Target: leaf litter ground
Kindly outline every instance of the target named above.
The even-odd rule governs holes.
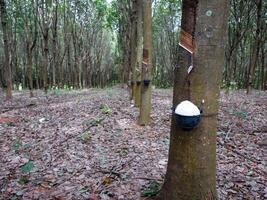
[[[93,200],[104,199],[135,200],[148,198],[141,195],[154,193],[143,188],[155,187],[162,183],[166,169],[168,153],[172,94],[172,90],[154,90],[153,95],[153,106],[150,126],[142,127],[137,125],[138,109],[132,106],[126,90],[118,87],[110,89],[92,89],[77,91],[63,91],[51,92],[46,96],[40,91],[36,92],[36,97],[28,98],[28,93],[15,92],[12,102],[4,102],[4,97],[0,95],[0,144],[1,148],[0,165],[0,199],[89,199]],[[219,199],[267,199],[266,179],[267,121],[267,92],[255,92],[251,95],[246,95],[243,90],[227,93],[222,92],[220,101],[219,124],[217,142],[217,186]]]

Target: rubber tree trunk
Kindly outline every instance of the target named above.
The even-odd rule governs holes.
[[[216,132],[217,122],[216,117],[218,110],[219,86],[224,65],[224,57],[225,41],[227,27],[228,5],[228,0],[199,0],[198,2],[193,0],[183,0],[182,13],[182,29],[193,36],[195,47],[193,59],[194,63],[194,68],[188,75],[188,68],[191,64],[191,54],[181,47],[179,50],[179,64],[175,69],[173,105],[174,107],[183,100],[189,99],[195,104],[202,107],[204,115],[198,127],[190,130],[183,130],[177,123],[173,113],[172,119],[170,145],[168,165],[164,184],[161,192],[158,198],[166,200],[210,200],[217,199],[216,190]]]
[[[146,0],[144,1],[143,2],[143,25],[144,29],[143,34],[144,38],[143,45],[143,56],[141,84],[141,102],[140,109],[139,124],[142,125],[146,125],[148,124],[150,120],[151,102],[151,83],[150,79],[151,79],[152,57],[152,7],[151,9],[152,4],[151,0]]]
[[[55,4],[56,4],[54,12],[53,23],[53,37],[52,41],[53,51],[52,70],[52,85],[55,86],[56,86],[56,69],[58,62],[58,44],[58,12],[58,0],[55,0]]]
[[[4,68],[6,83],[6,98],[7,100],[12,99],[12,72],[11,67],[10,50],[8,34],[9,30],[8,22],[8,18],[6,9],[6,5],[5,0],[0,0],[0,16],[3,33],[4,51],[5,57],[4,64]]]
[[[49,63],[49,48],[48,48],[49,27],[46,27],[45,25],[43,36],[44,47],[43,48],[43,85],[45,94],[47,94],[48,88],[48,68],[47,70]]]
[[[136,65],[136,47],[137,41],[136,43],[137,27],[137,2],[136,0],[132,0],[132,4],[131,21],[131,44],[130,42],[131,50],[131,56],[130,60],[131,70],[131,100],[132,98],[135,102],[136,83],[136,73],[135,69]]]
[[[33,64],[33,48],[31,48],[30,41],[28,40],[26,45],[27,47],[26,46],[27,51],[26,49],[27,55],[27,74],[29,85],[30,97],[31,97],[35,96],[33,94],[33,70],[32,72]]]
[[[255,40],[251,58],[248,72],[247,85],[247,94],[250,94],[252,89],[254,77],[255,77],[255,72],[257,65],[257,64],[259,57],[260,44],[261,40],[260,38],[261,20],[262,4],[262,0],[256,0],[257,14],[257,19],[256,24],[257,24]]]
[[[143,48],[143,0],[137,0],[137,35],[136,40],[137,38],[136,55],[136,61],[135,72],[136,76],[135,99],[135,106],[140,107],[141,101],[141,76],[142,66]]]
[[[34,24],[32,27],[30,24],[26,23],[24,28],[26,39],[26,55],[27,61],[26,59],[27,65],[27,71],[28,85],[30,93],[30,97],[31,99],[34,95],[33,94],[33,60],[34,50],[36,46],[37,42],[38,31],[37,28],[37,18],[38,8],[36,5],[35,15],[33,15],[34,19]],[[34,0],[32,0],[32,5],[34,5]]]

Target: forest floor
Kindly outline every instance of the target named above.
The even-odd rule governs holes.
[[[138,109],[132,106],[126,90],[118,87],[107,89],[92,89],[77,91],[52,91],[46,96],[40,91],[35,91],[37,97],[29,98],[27,92],[14,92],[14,99],[10,102],[5,101],[2,93],[0,97],[0,199],[58,199],[89,199],[93,200],[104,199],[135,200],[148,198],[142,196],[151,194],[160,187],[166,171],[167,157],[168,153],[172,96],[172,89],[156,89],[153,93],[153,106],[150,126],[142,127],[137,125]],[[242,91],[232,91],[228,94],[221,92],[217,146],[217,186],[219,199],[267,199],[267,173],[266,169],[267,159],[267,93],[255,91],[252,95],[247,95]]]

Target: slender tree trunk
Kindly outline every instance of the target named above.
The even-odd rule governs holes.
[[[131,69],[131,95],[130,99],[132,99],[135,101],[136,83],[136,73],[135,69],[136,63],[136,46],[137,28],[137,2],[136,0],[132,0],[132,4],[131,21],[131,40],[130,44],[131,48],[131,57],[130,61]]]
[[[12,47],[10,51],[11,55],[11,61],[10,59],[11,71],[13,75],[14,73],[14,78],[12,74],[12,83],[15,82],[17,82],[18,77],[17,72],[19,71],[18,60],[18,50],[17,46],[18,42],[18,38],[17,35],[18,35],[17,31],[14,31],[14,33],[11,32],[12,36],[13,34],[12,41]],[[19,13],[15,14],[14,25],[13,27],[17,27],[18,23],[18,17]],[[15,3],[17,3],[17,0],[15,0]],[[13,25],[9,26],[12,27],[12,26]]]
[[[183,0],[182,15],[182,29],[193,36],[195,45],[194,56],[183,48],[179,49],[179,64],[174,73],[175,77],[174,84],[173,107],[177,106],[180,102],[187,99],[199,106],[204,102],[202,106],[204,115],[201,120],[199,126],[191,130],[184,130],[178,126],[174,114],[172,115],[171,136],[170,143],[169,158],[165,180],[159,199],[170,200],[212,200],[217,199],[216,194],[216,130],[217,122],[216,117],[218,110],[219,84],[221,79],[224,62],[224,48],[227,25],[228,4],[228,0],[201,0],[197,1],[189,0]],[[188,74],[188,68],[191,64],[191,56],[193,56],[194,64],[194,69]]]
[[[252,58],[251,58],[249,67],[247,83],[247,94],[250,94],[252,89],[253,81],[255,74],[255,70],[257,65],[259,54],[261,38],[260,38],[261,20],[262,1],[263,0],[256,0],[257,14],[257,24],[255,40],[252,53]]]
[[[33,74],[32,76],[33,72],[32,74],[33,62],[33,50],[30,46],[30,42],[28,40],[26,46],[27,44],[27,71],[29,72],[27,72],[29,88],[30,92],[30,97],[33,97]]]
[[[53,55],[52,72],[52,85],[55,86],[56,84],[56,67],[58,63],[58,61],[57,57],[59,49],[58,51],[57,46],[57,34],[58,30],[57,32],[58,20],[58,1],[56,0],[55,3],[56,4],[54,12],[53,30]]]
[[[38,8],[36,4],[35,16],[33,14],[33,17],[35,17],[34,21],[34,27],[32,26],[27,22],[26,21],[24,29],[26,34],[26,43],[27,65],[27,71],[28,85],[30,92],[30,97],[31,97],[35,96],[33,94],[33,52],[37,42],[37,33],[38,35],[37,28],[37,17],[36,17],[38,13],[37,8]],[[32,0],[32,5],[34,5],[34,0]],[[34,28],[34,30],[29,30],[32,29]]]
[[[51,24],[51,13],[52,1],[46,0],[41,0],[40,3],[40,9],[41,13],[39,23],[42,32],[43,46],[43,55],[42,66],[43,86],[45,94],[47,94],[48,88],[48,79],[49,59],[49,32]],[[51,79],[49,79],[50,81],[51,84]]]
[[[146,125],[148,124],[150,119],[151,103],[151,81],[150,83],[151,78],[152,58],[152,4],[151,0],[146,0],[144,1],[143,2],[143,23],[144,29],[143,33],[144,37],[143,52],[142,75],[141,90],[141,102],[140,109],[139,124],[142,125]]]
[[[35,76],[34,74],[36,85],[36,89],[39,90],[40,88],[40,81],[41,83],[40,78],[40,71],[39,71],[40,69],[36,67],[35,68],[35,74],[34,72]],[[38,60],[40,60],[38,55],[39,49],[38,43],[37,43],[34,53],[34,58],[35,66],[43,66],[42,65],[42,64],[40,65],[40,61]]]
[[[12,74],[11,65],[11,61],[10,57],[11,57],[10,53],[10,49],[9,40],[10,42],[8,31],[9,33],[8,19],[5,0],[0,0],[0,12],[2,28],[3,32],[4,50],[5,57],[4,66],[5,66],[4,69],[6,81],[6,98],[7,100],[12,99]]]
[[[264,55],[264,43],[262,43],[262,47],[261,49],[262,55],[261,59],[262,71],[262,76],[261,80],[262,80],[261,86],[261,90],[267,90],[267,68],[266,57]]]
[[[143,0],[137,0],[137,27],[136,38],[137,42],[136,47],[136,57],[135,70],[136,78],[135,97],[135,106],[140,107],[141,101],[141,74],[142,68],[143,44]]]
[[[43,28],[45,29],[43,35],[43,40],[44,44],[43,51],[43,85],[45,93],[46,94],[47,94],[48,88],[48,71],[49,59],[48,54],[49,56],[48,42],[49,32],[49,28],[47,27]]]
[[[265,64],[264,72],[263,79],[264,77],[263,84],[263,90],[267,90],[267,65]]]

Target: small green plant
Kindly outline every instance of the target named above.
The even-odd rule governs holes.
[[[23,146],[22,142],[19,138],[15,140],[12,144],[12,149],[16,151],[17,151]]]
[[[238,87],[238,83],[235,81],[228,82],[224,80],[223,80],[221,84],[221,88],[223,89],[230,90],[236,90],[240,87]]]
[[[27,185],[25,184],[29,183],[29,179],[28,176],[24,176],[20,177],[20,178],[18,182],[20,185]]]
[[[51,94],[58,96],[62,93],[62,90],[57,86],[52,86],[49,90],[50,93],[51,91]]]
[[[101,112],[104,114],[108,114],[112,111],[111,110],[108,105],[104,104],[101,104],[100,107]]]
[[[129,151],[127,147],[125,147],[120,149],[119,148],[118,153],[121,154],[119,155],[123,157],[128,155]]]
[[[89,128],[95,126],[96,126],[102,122],[105,118],[101,117],[96,117],[98,118],[93,118],[89,120],[87,120],[83,123]]]
[[[141,193],[142,197],[150,197],[155,196],[159,193],[161,185],[161,184],[156,181],[150,181],[147,185],[143,186],[142,190],[141,188]]]
[[[24,145],[23,146],[24,149],[28,149],[32,147],[32,144],[30,143],[28,143]]]
[[[87,132],[82,133],[80,136],[81,141],[84,143],[86,143],[91,140],[91,134],[88,130]]]
[[[245,111],[234,111],[229,114],[231,114],[243,119],[246,119],[248,117],[248,113]]]
[[[20,170],[24,173],[29,173],[33,170],[34,166],[33,160],[32,162],[31,160],[29,161],[20,167]]]
[[[80,191],[80,193],[84,194],[82,193],[86,193],[90,190],[87,188],[82,188],[78,191]]]
[[[15,123],[13,122],[8,122],[4,123],[4,126],[7,127],[11,127],[15,126]]]
[[[61,90],[59,89],[53,89],[53,94],[57,96],[59,96],[61,94]]]

